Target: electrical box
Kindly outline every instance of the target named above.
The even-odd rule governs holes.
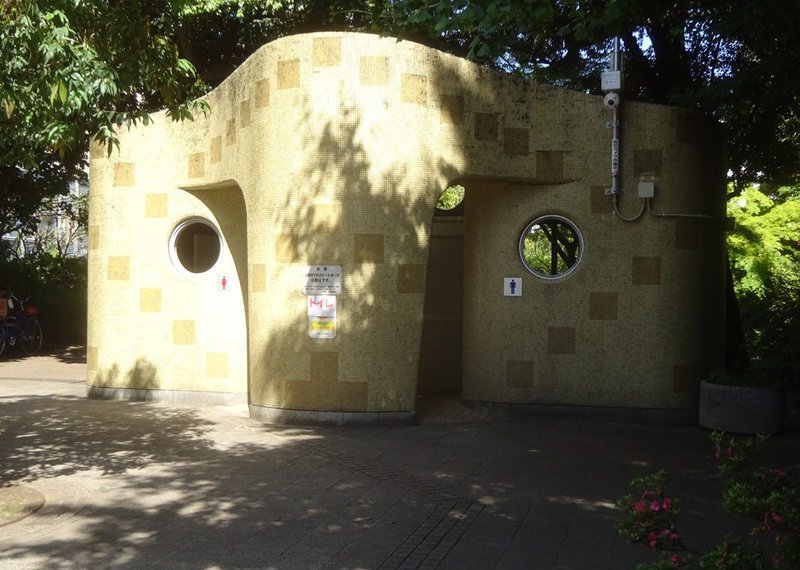
[[[655,188],[654,182],[650,181],[642,181],[638,183],[638,198],[654,198]]]
[[[621,71],[617,70],[615,71],[606,71],[601,73],[601,89],[604,91],[617,91],[622,89],[622,78]]]

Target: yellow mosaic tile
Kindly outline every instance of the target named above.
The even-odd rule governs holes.
[[[424,75],[404,73],[401,78],[401,102],[423,105],[427,105],[428,87],[428,78]]]
[[[253,264],[252,266],[250,282],[252,292],[266,292],[266,264]]]
[[[531,361],[507,361],[506,366],[506,386],[513,388],[529,388],[533,386],[534,382],[534,363]]]
[[[98,347],[90,346],[87,349],[87,370],[92,371],[98,371]]]
[[[219,163],[222,159],[222,136],[216,136],[211,139],[210,154],[210,160],[211,164]]]
[[[367,86],[387,86],[389,83],[389,58],[380,56],[364,56],[360,57],[359,72],[360,84]]]
[[[382,263],[384,259],[384,234],[357,234],[354,235],[354,259],[356,263]]]
[[[240,108],[239,112],[240,118],[240,126],[243,128],[249,127],[251,120],[251,102],[249,98],[245,100],[240,102]]]
[[[547,327],[547,350],[548,354],[576,354],[576,336],[574,327]]]
[[[475,113],[475,139],[480,141],[495,142],[497,141],[499,132],[498,117],[496,113]]]
[[[299,261],[299,257],[297,244],[298,244],[297,236],[292,234],[280,234],[276,236],[275,248],[276,261],[283,263],[290,263]]]
[[[192,345],[196,343],[195,334],[195,329],[196,325],[194,320],[173,320],[173,344],[180,345]]]
[[[618,320],[618,293],[612,292],[589,292],[589,316],[590,320]]]
[[[156,313],[161,312],[162,304],[162,292],[160,288],[140,288],[140,300],[139,304],[140,312],[147,313]]]
[[[326,67],[337,66],[341,64],[341,37],[323,37],[313,39],[312,50],[312,65],[315,67]]]
[[[145,195],[145,218],[165,218],[167,215],[167,210],[168,198],[166,193],[149,193]]]
[[[529,129],[523,128],[515,128],[507,127],[502,131],[504,132],[503,147],[505,153],[510,156],[527,156],[529,153],[530,138]],[[542,177],[540,176],[537,171],[537,176]]]
[[[96,250],[100,249],[100,226],[96,224],[88,226],[88,250]]]
[[[323,382],[337,382],[339,374],[338,371],[339,353],[335,351],[312,351],[310,354],[310,376],[311,380]]]
[[[536,151],[535,155],[536,161],[536,175],[538,179],[553,181],[561,181],[564,177],[564,155],[563,151]]]
[[[206,352],[206,376],[209,378],[225,378],[229,377],[229,354],[222,352]]]
[[[269,80],[265,79],[261,79],[256,84],[256,108],[260,109],[269,106],[270,101],[270,97]]]
[[[227,121],[226,126],[225,142],[226,146],[230,146],[236,143],[236,124],[235,119],[231,119]]]
[[[342,217],[341,204],[317,204],[312,207],[311,216],[312,226],[315,232],[333,232],[338,231]]]
[[[637,256],[632,258],[632,285],[659,285],[661,282],[661,257],[651,257]]]
[[[310,380],[286,380],[284,394],[286,408],[328,411],[366,411],[368,406],[368,395],[369,387],[367,382],[356,382],[338,381],[339,371],[338,352],[332,351],[311,351],[310,356]]]
[[[463,96],[457,95],[442,95],[440,101],[441,121],[446,124],[463,125],[465,121],[465,101]]]
[[[114,162],[113,181],[113,187],[130,187],[135,185],[135,163],[129,162]]]
[[[193,153],[189,155],[188,162],[188,178],[199,178],[205,176],[205,153]]]
[[[107,278],[112,281],[127,281],[130,277],[130,261],[128,256],[109,256],[108,261]]]
[[[278,90],[281,90],[300,87],[300,60],[298,59],[278,60],[277,77],[277,86]]]
[[[398,264],[397,271],[397,292],[401,294],[420,294],[424,293],[425,281],[424,265],[420,264]]]

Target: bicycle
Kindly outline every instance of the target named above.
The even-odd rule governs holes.
[[[38,309],[33,303],[29,303],[29,297],[22,301],[11,292],[0,306],[0,355],[4,350],[6,346],[14,346],[19,345],[24,353],[30,355],[35,354],[41,349],[43,337],[41,324],[38,319]]]

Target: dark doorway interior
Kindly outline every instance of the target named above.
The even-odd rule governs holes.
[[[464,224],[463,205],[447,211],[437,209],[433,221],[431,242],[427,273],[417,393],[418,398],[457,398],[461,397],[462,373],[463,232]]]

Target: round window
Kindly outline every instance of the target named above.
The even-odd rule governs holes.
[[[183,222],[176,227],[171,237],[170,244],[170,255],[174,265],[181,270],[193,274],[202,274],[211,269],[216,263],[219,257],[221,249],[221,240],[215,228],[207,220],[195,218]]]
[[[535,219],[527,225],[519,240],[519,252],[521,259],[527,270],[536,276],[545,279],[558,279],[564,277],[576,269],[583,254],[584,246],[582,236],[575,225],[565,217],[554,215],[546,215]]]

